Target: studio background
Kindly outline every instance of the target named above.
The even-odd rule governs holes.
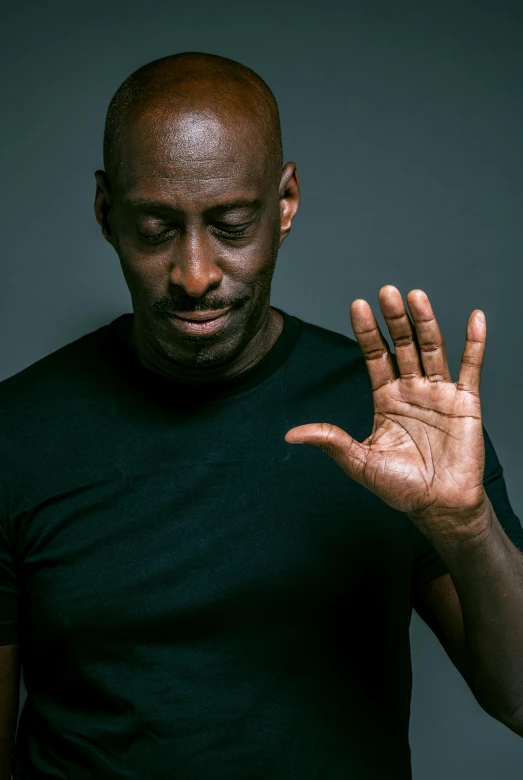
[[[93,216],[94,170],[102,166],[102,137],[105,112],[112,94],[129,73],[149,60],[180,51],[207,51],[236,59],[257,71],[270,84],[280,104],[286,160],[296,160],[302,184],[302,208],[280,254],[273,289],[273,303],[305,320],[352,336],[348,309],[353,298],[364,297],[377,307],[377,292],[384,283],[396,284],[404,294],[416,287],[427,291],[443,330],[455,378],[463,345],[466,321],[473,308],[482,308],[487,315],[488,345],[482,384],[484,419],[504,468],[510,498],[518,516],[523,514],[521,459],[523,364],[521,355],[523,67],[521,3],[457,2],[265,3],[257,5],[203,1],[186,7],[174,2],[18,2],[1,13],[3,94],[0,301],[0,379],[10,376],[46,354],[132,309],[116,254],[102,238]],[[410,736],[414,780],[512,780],[523,775],[523,740],[483,712],[430,630],[413,612],[411,631],[414,679]]]

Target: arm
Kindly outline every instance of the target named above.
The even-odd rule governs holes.
[[[11,756],[14,743],[17,722],[19,701],[20,667],[20,657],[18,644],[0,646],[0,780],[9,780],[11,773]]]
[[[417,603],[455,662],[483,709],[523,737],[523,557],[504,533],[484,488],[485,446],[481,417],[479,389],[486,339],[485,315],[477,309],[467,323],[466,341],[457,382],[451,380],[443,338],[426,294],[415,290],[407,296],[412,322],[398,290],[390,285],[380,291],[380,306],[396,350],[396,365],[367,301],[355,301],[350,308],[353,328],[367,364],[373,393],[374,425],[370,436],[361,443],[333,424],[318,423],[299,426],[288,431],[285,440],[318,446],[331,457],[352,477],[394,508],[407,515],[421,533],[426,536],[451,573],[452,589],[448,580],[416,595]]]
[[[431,540],[436,550],[451,572],[422,586],[414,592],[413,603],[416,610],[438,637],[451,659],[466,680],[477,701],[487,713],[523,737],[523,555],[508,538],[496,517],[491,505],[488,501],[485,510],[485,530],[477,536],[458,541],[451,537],[443,541],[437,537]]]

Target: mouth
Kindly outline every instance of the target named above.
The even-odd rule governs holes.
[[[182,313],[169,313],[168,315],[170,320],[179,332],[191,335],[208,335],[216,333],[222,328],[229,319],[230,312],[230,308],[220,310],[192,312],[188,314]]]

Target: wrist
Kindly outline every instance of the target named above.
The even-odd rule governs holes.
[[[444,543],[472,543],[480,540],[490,532],[494,515],[491,503],[484,489],[480,500],[472,506],[444,507],[433,508],[428,513],[414,513],[407,515],[423,534],[435,542]]]

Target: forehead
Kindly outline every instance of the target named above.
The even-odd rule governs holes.
[[[118,174],[119,188],[126,198],[152,199],[159,197],[172,200],[193,201],[220,199],[225,195],[234,198],[258,196],[266,183],[269,172],[268,153],[259,132],[255,133],[249,122],[241,119],[235,122],[204,112],[189,112],[177,117],[146,115],[133,123],[122,146]]]

